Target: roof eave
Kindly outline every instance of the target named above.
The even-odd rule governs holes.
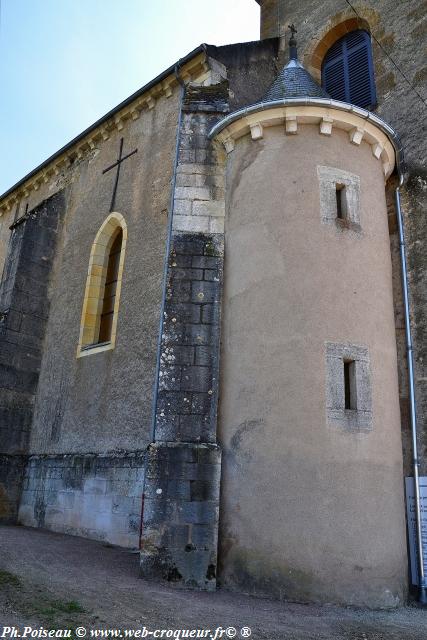
[[[232,123],[248,115],[276,107],[293,106],[322,106],[352,113],[378,126],[389,138],[396,152],[396,163],[399,176],[403,176],[405,172],[405,166],[403,146],[399,137],[392,127],[380,118],[371,112],[351,104],[332,99],[304,97],[302,98],[291,98],[262,102],[254,104],[236,111],[228,115],[217,123],[210,131],[208,135],[209,139],[213,138],[224,129]]]
[[[172,65],[148,83],[139,89],[104,115],[65,145],[32,170],[0,196],[0,201],[5,199],[17,189],[56,159],[66,152],[121,110],[175,72],[175,70],[199,54],[206,51],[207,45],[203,43]]]

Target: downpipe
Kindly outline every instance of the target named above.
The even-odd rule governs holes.
[[[400,195],[400,188],[403,184],[403,175],[399,172],[399,185],[395,191],[395,203],[398,226],[402,279],[405,319],[405,332],[408,368],[409,386],[410,415],[412,446],[414,483],[415,487],[416,536],[417,549],[418,553],[418,572],[419,576],[418,595],[418,600],[422,605],[427,605],[427,587],[424,566],[424,553],[422,541],[422,530],[421,507],[419,477],[419,469],[420,463],[418,458],[417,425],[415,392],[414,377],[413,349],[409,305],[409,292],[407,271],[406,252],[403,217],[402,215]]]
[[[159,379],[161,356],[161,345],[164,321],[164,314],[166,298],[169,257],[171,243],[174,206],[174,199],[179,151],[183,104],[185,89],[185,84],[179,73],[180,60],[175,66],[174,74],[180,86],[180,101],[178,119],[173,172],[171,184],[171,191],[167,235],[163,277],[162,292],[161,310],[159,322],[159,329],[157,349],[156,366],[154,383],[152,415],[151,436],[151,442],[155,442],[155,428],[157,409],[157,400],[159,384]]]

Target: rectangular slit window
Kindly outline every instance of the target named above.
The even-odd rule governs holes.
[[[345,219],[347,214],[346,208],[345,185],[337,183],[336,186],[336,195],[337,219]]]
[[[345,410],[357,410],[356,378],[355,373],[355,361],[343,361],[344,371],[344,406]]]

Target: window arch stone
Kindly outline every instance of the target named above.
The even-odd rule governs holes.
[[[321,81],[321,71],[323,59],[331,47],[341,38],[352,31],[359,30],[364,30],[371,34],[372,25],[377,23],[379,19],[378,15],[373,9],[367,9],[364,11],[360,10],[360,17],[355,16],[353,13],[347,18],[341,13],[332,18],[316,40],[315,39],[306,51],[303,57],[303,64],[315,79],[320,83]]]
[[[112,212],[103,223],[97,233],[91,249],[81,319],[77,357],[79,357],[101,351],[113,349],[115,345],[122,279],[127,238],[127,226],[124,218],[120,213]],[[102,343],[99,340],[101,317],[104,302],[106,277],[111,248],[120,230],[122,235],[121,246],[114,303],[110,340]]]

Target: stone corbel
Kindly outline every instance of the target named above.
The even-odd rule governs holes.
[[[227,154],[231,153],[234,149],[234,142],[233,138],[229,137],[225,139],[223,143]]]
[[[355,128],[351,130],[350,129],[349,134],[350,142],[356,145],[360,145],[361,142],[365,133],[363,129],[359,128]]]
[[[253,140],[257,140],[263,138],[263,128],[262,124],[258,123],[252,123],[254,124],[250,124],[250,128],[251,136]]]
[[[171,83],[170,81],[163,81],[162,85],[162,90],[165,96],[168,98],[172,96],[172,92]]]
[[[106,128],[104,127],[102,127],[100,131],[102,138],[104,141],[108,140],[110,136]]]
[[[296,134],[297,132],[298,127],[297,120],[297,116],[286,116],[285,119],[285,130],[286,134]]]
[[[332,133],[333,118],[324,115],[320,122],[320,134],[325,135],[331,135]]]
[[[189,72],[185,71],[180,71],[180,75],[185,84],[189,84],[191,82],[192,78],[191,74]]]
[[[124,127],[122,118],[119,116],[117,116],[114,120],[114,122],[116,126],[118,131],[122,130],[123,128]]]
[[[384,175],[386,178],[391,172],[391,164],[387,161],[382,162]]]
[[[138,104],[134,109],[132,109],[130,113],[131,117],[131,119],[135,121],[136,120],[140,117],[141,111],[141,110]]]
[[[380,158],[384,148],[379,142],[375,143],[376,144],[371,145],[373,155],[378,159]]]

